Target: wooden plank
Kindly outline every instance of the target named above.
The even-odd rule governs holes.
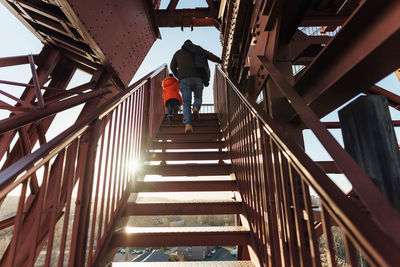
[[[343,138],[346,150],[350,153],[363,170],[371,177],[382,193],[391,201],[392,205],[400,212],[400,171],[399,167],[400,161],[400,154],[388,107],[387,99],[383,96],[361,96],[338,112],[342,130]]]

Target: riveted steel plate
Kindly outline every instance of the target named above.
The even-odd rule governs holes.
[[[133,0],[129,1],[123,0],[68,0],[61,4],[63,10],[70,19],[75,24],[90,46],[100,58],[103,64],[111,66],[113,70],[120,78],[125,85],[128,85],[137,70],[154,42],[158,36],[157,30],[153,25],[147,6],[152,6],[152,3],[147,3],[148,0]]]

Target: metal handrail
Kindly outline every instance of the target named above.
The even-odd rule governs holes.
[[[147,80],[152,78],[166,68],[167,64],[164,64],[159,67],[128,87],[125,91],[121,92],[110,99],[100,107],[92,112],[70,127],[42,146],[34,152],[22,158],[11,166],[0,172],[0,200],[7,194],[3,194],[6,185],[14,178],[45,155],[50,153],[52,151],[58,151],[70,143],[73,138],[77,136],[88,127],[88,125],[98,119],[101,119],[122,102],[128,97],[137,91],[141,87],[149,81]],[[99,110],[102,111],[99,116]],[[22,182],[21,178],[19,182]]]
[[[0,266],[16,266],[42,264],[47,267],[57,262],[59,267],[67,263],[71,266],[90,266],[101,260],[105,253],[100,253],[107,245],[123,206],[129,196],[131,180],[136,177],[130,168],[131,161],[140,159],[150,137],[154,135],[162,121],[164,113],[162,97],[161,82],[167,75],[167,68],[164,64],[80,119],[78,122],[32,153],[21,159],[0,173],[0,206],[10,193],[20,187],[19,203],[14,215],[6,219],[0,219],[0,230],[13,225],[13,233],[7,250],[0,253]],[[42,179],[39,191],[28,194],[28,188],[31,179],[36,179],[40,175]],[[58,230],[59,238],[55,239],[58,222],[63,228]],[[151,102],[152,109],[148,111]],[[47,253],[40,253],[43,249]],[[46,240],[47,246],[43,247]]]
[[[393,237],[384,232],[372,218],[358,207],[338,188],[318,165],[310,159],[300,147],[285,135],[284,131],[251,100],[245,98],[221,70],[217,68],[214,84],[215,108],[220,120],[243,201],[247,211],[247,216],[255,242],[254,246],[260,260],[264,264],[270,266],[294,265],[307,266],[321,266],[320,244],[317,239],[322,235],[325,237],[323,253],[331,266],[338,266],[334,240],[342,242],[345,251],[344,260],[355,265],[359,259],[357,249],[361,251],[363,256],[369,263],[381,266],[394,266],[400,261],[399,248]],[[311,188],[319,198],[321,203],[316,211],[311,202]]]

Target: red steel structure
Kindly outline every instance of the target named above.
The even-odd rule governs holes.
[[[18,205],[11,216],[0,218],[0,231],[8,235],[6,247],[0,253],[0,266],[65,266],[103,266],[111,261],[119,246],[238,245],[238,263],[221,263],[222,266],[359,266],[362,257],[372,266],[397,266],[400,261],[400,215],[354,160],[338,143],[327,128],[341,128],[338,122],[322,123],[320,119],[361,93],[384,95],[396,110],[400,105],[400,96],[374,84],[394,71],[399,78],[400,56],[400,2],[396,0],[379,1],[367,0],[269,0],[259,1],[207,0],[208,8],[176,9],[179,0],[171,0],[166,10],[161,10],[159,1],[139,0],[130,1],[18,0],[0,0],[14,15],[41,40],[44,46],[40,54],[0,58],[0,68],[28,64],[33,75],[29,83],[2,79],[0,83],[25,88],[20,98],[0,89],[0,94],[12,101],[0,101],[0,107],[11,115],[0,121],[0,207],[4,208],[13,196],[18,196]],[[197,135],[182,135],[176,128],[165,125],[160,86],[168,71],[163,65],[131,86],[129,82],[156,39],[160,37],[159,27],[193,27],[213,26],[221,32],[223,70],[217,67],[214,82],[214,114],[203,115]],[[231,228],[152,231],[128,234],[118,231],[131,215],[179,214],[237,214],[239,225]],[[160,160],[217,159],[218,164],[148,166],[144,173],[182,176],[220,174],[231,174],[236,179],[226,182],[217,181],[148,183],[141,181],[143,175],[128,168],[132,162],[148,160],[148,149],[161,149],[160,153],[152,153],[151,158]],[[132,192],[237,191],[235,202],[143,205],[127,200]],[[45,138],[56,114],[81,104],[85,104],[74,125],[51,140]],[[331,157],[329,162],[312,161],[304,151],[302,129],[310,129]],[[352,185],[352,192],[344,193],[327,177],[328,173],[343,173]],[[70,89],[66,89],[77,68],[91,74],[91,81]],[[167,153],[167,149],[196,148],[217,148],[214,153]],[[343,244],[344,264],[338,258],[337,236]],[[312,202],[313,195],[319,196],[319,206]],[[232,164],[223,164],[229,158]]]

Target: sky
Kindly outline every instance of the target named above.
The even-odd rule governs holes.
[[[222,50],[218,30],[213,27],[196,28],[192,31],[188,28],[184,28],[184,32],[179,28],[160,28],[161,39],[156,40],[142,64],[132,79],[131,84],[156,68],[165,63],[169,65],[173,55],[188,38],[198,45],[220,57]],[[39,40],[13,15],[0,3],[0,36],[4,37],[0,43],[0,57],[6,57],[40,53],[43,46]],[[47,135],[48,140],[59,134],[61,129],[65,129],[73,124],[82,106],[78,106],[70,110],[58,114]],[[30,67],[26,64],[12,67],[0,68],[0,80],[4,80],[20,82],[28,82],[31,77]],[[78,70],[75,74],[68,87],[71,88],[84,83],[90,80],[90,75]],[[22,94],[24,87],[0,85],[0,89],[18,97]],[[213,103],[213,95],[211,86],[204,88],[203,95],[203,103],[208,104]],[[194,5],[189,0],[181,0],[178,4],[177,8],[187,8]],[[0,119],[8,118],[9,112],[0,109]],[[201,1],[196,1],[196,6],[201,7],[207,7],[206,0]],[[209,62],[211,73],[211,82],[213,78],[214,66],[214,62]],[[5,97],[0,94],[0,99],[12,104],[16,103]],[[165,8],[168,2],[162,1],[161,8]]]
[[[150,50],[136,74],[132,79],[132,83],[146,74],[165,63],[169,64],[173,55],[181,46],[185,40],[190,39],[194,43],[199,45],[220,57],[222,50],[219,33],[214,27],[198,27],[192,31],[187,27],[182,32],[180,28],[160,28],[161,39],[156,41]],[[39,53],[42,48],[42,43],[0,3],[0,36],[2,36],[0,44],[0,57],[6,57]],[[62,130],[73,124],[79,111],[83,107],[79,106],[64,112],[57,115],[56,123],[52,125],[47,136],[48,140],[52,138]],[[21,65],[14,67],[0,68],[0,80],[5,80],[21,82],[28,82],[31,76],[31,73],[28,65]],[[304,135],[307,153],[313,160],[322,161],[331,159],[315,137],[309,130],[305,130]],[[395,75],[392,74],[376,84],[397,94],[400,92],[400,83]],[[198,7],[207,7],[206,0],[179,0],[177,8],[188,8],[193,7],[193,2]],[[74,76],[68,88],[84,83],[90,79],[90,76],[83,72],[78,71]],[[18,97],[23,91],[22,87],[0,85],[0,89]],[[213,103],[212,95],[212,88],[210,87],[204,89],[203,99],[203,103]],[[323,121],[338,121],[337,110],[321,119]],[[343,143],[340,130],[330,130],[335,137],[343,146]],[[400,112],[390,108],[391,115],[393,120],[400,120]],[[6,118],[9,112],[0,111],[0,119]],[[213,80],[214,63],[210,62],[211,78]],[[161,8],[165,8],[169,1],[161,1]],[[0,93],[0,100],[6,99]],[[396,135],[399,136],[399,129],[396,129]],[[11,103],[8,98],[7,103]]]

